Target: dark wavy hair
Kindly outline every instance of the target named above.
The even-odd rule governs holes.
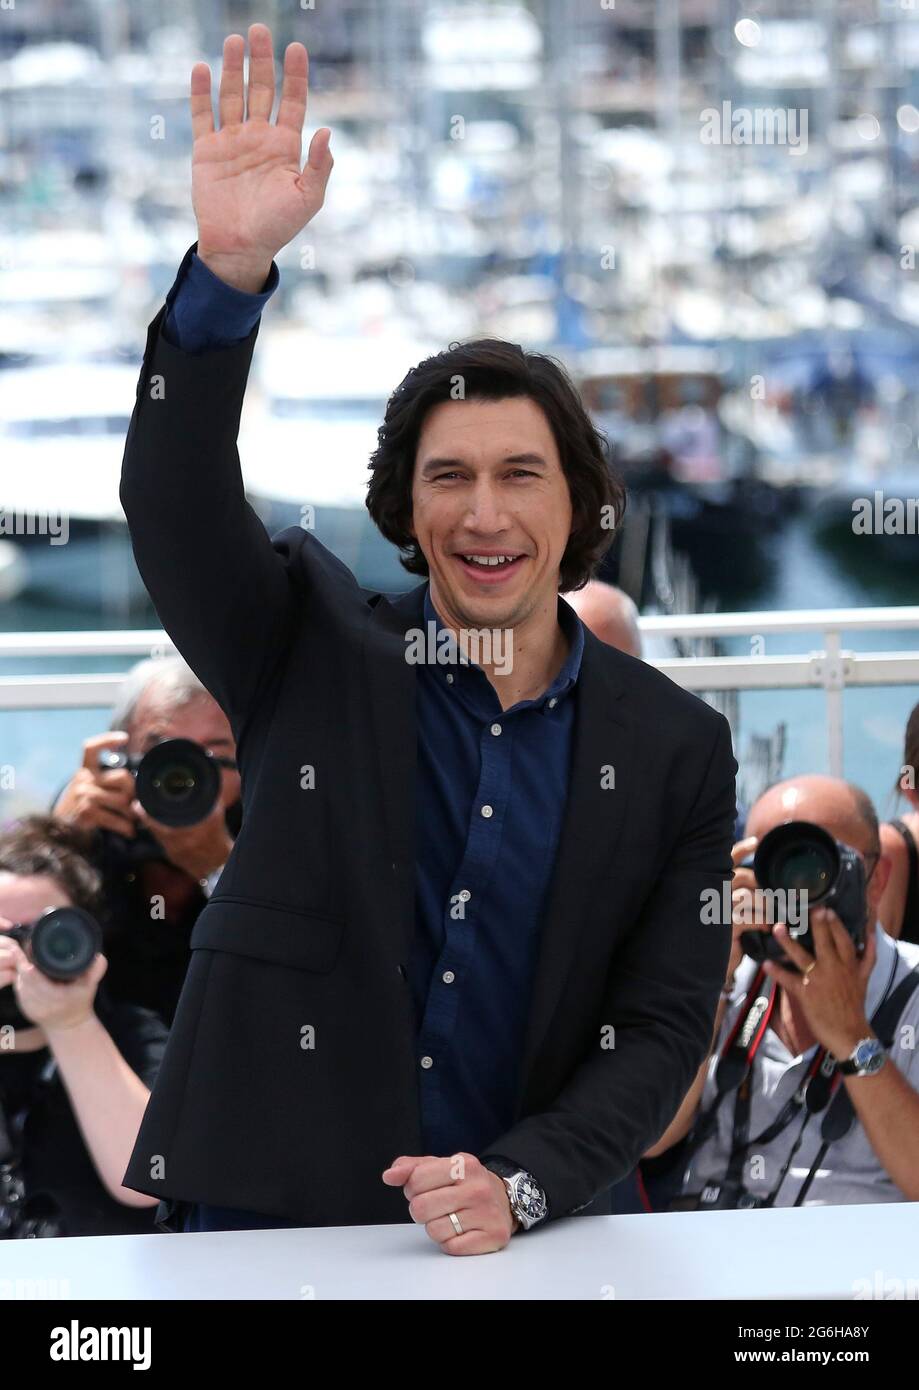
[[[54,880],[74,905],[98,916],[102,905],[102,880],[100,872],[90,860],[94,842],[94,833],[37,813],[5,825],[0,833],[0,871],[19,877],[46,876]]]
[[[457,383],[462,383],[462,399],[497,400],[526,396],[542,409],[552,430],[572,502],[572,530],[560,565],[559,588],[562,593],[582,588],[592,578],[614,537],[626,507],[626,487],[610,465],[608,440],[593,424],[565,368],[553,358],[500,339],[481,339],[463,343],[456,342],[412,368],[389,398],[378,434],[378,445],[368,464],[372,474],[365,501],[370,515],[383,536],[399,548],[402,567],[414,575],[428,576],[429,570],[424,554],[409,530],[412,514],[412,485],[418,440],[426,413],[437,404],[456,399]]]

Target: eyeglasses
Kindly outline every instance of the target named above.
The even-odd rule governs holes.
[[[870,870],[866,874],[866,884],[869,882],[877,865],[881,856],[879,852],[871,855],[863,855],[862,858],[867,867],[868,860],[873,860]]]

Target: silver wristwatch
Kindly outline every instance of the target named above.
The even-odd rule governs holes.
[[[549,1209],[545,1193],[531,1174],[508,1161],[496,1158],[484,1160],[483,1165],[502,1179],[507,1190],[510,1206],[522,1229],[527,1230],[545,1218]]]
[[[869,1037],[859,1041],[848,1058],[837,1063],[840,1074],[847,1075],[867,1076],[875,1074],[881,1069],[887,1060],[887,1054],[883,1044],[875,1037]]]

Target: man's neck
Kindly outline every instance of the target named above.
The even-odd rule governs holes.
[[[783,1044],[793,1056],[800,1056],[818,1041],[810,1031],[802,1014],[797,1010],[793,1001],[786,990],[781,989],[778,1007],[771,1024],[773,1030]]]
[[[568,658],[570,644],[558,621],[558,598],[553,595],[551,605],[541,612],[535,610],[520,626],[503,629],[502,660],[484,660],[481,652],[472,654],[497,693],[503,711],[521,701],[537,698],[551,685]],[[451,631],[455,639],[462,626],[441,610],[436,597],[432,592],[431,600],[443,626]]]
[[[518,639],[514,629],[513,645],[510,649],[513,655],[509,670],[490,664],[481,666],[497,693],[503,711],[522,701],[536,699],[552,684],[568,658],[570,645],[562,629],[556,624],[554,633],[550,635],[549,651],[545,655],[539,648],[542,643],[536,642],[528,649],[527,639]]]

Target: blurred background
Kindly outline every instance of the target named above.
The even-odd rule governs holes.
[[[324,211],[279,258],[281,285],[262,322],[239,447],[249,496],[270,531],[304,523],[368,585],[394,592],[416,583],[372,526],[363,504],[368,462],[387,397],[413,363],[452,340],[492,334],[556,355],[571,372],[630,486],[627,518],[602,571],[650,615],[745,613],[735,631],[695,638],[661,622],[647,629],[647,658],[807,656],[823,637],[757,615],[819,609],[872,609],[916,603],[917,527],[854,529],[852,504],[881,495],[916,511],[919,341],[919,0],[736,4],[733,0],[462,0],[264,0],[258,5],[216,0],[21,0],[0,11],[0,673],[4,680],[126,669],[133,658],[77,636],[158,627],[134,566],[117,492],[120,464],[146,332],[195,233],[190,201],[189,71],[203,57],[217,76],[222,38],[258,19],[272,26],[276,54],[296,38],[311,50],[311,94],[306,133],[330,125],[337,166]],[[732,719],[746,802],[782,771],[828,770],[826,668],[804,688],[756,688],[754,679],[704,693]],[[0,782],[5,812],[39,808],[70,771],[78,741],[105,726],[104,710],[54,700],[37,683],[29,698],[0,700]],[[919,684],[905,677],[844,690],[844,769],[890,813],[905,723]],[[915,632],[874,619],[839,634],[845,650],[908,654],[918,646]],[[41,633],[76,635],[61,657],[41,652]]]

